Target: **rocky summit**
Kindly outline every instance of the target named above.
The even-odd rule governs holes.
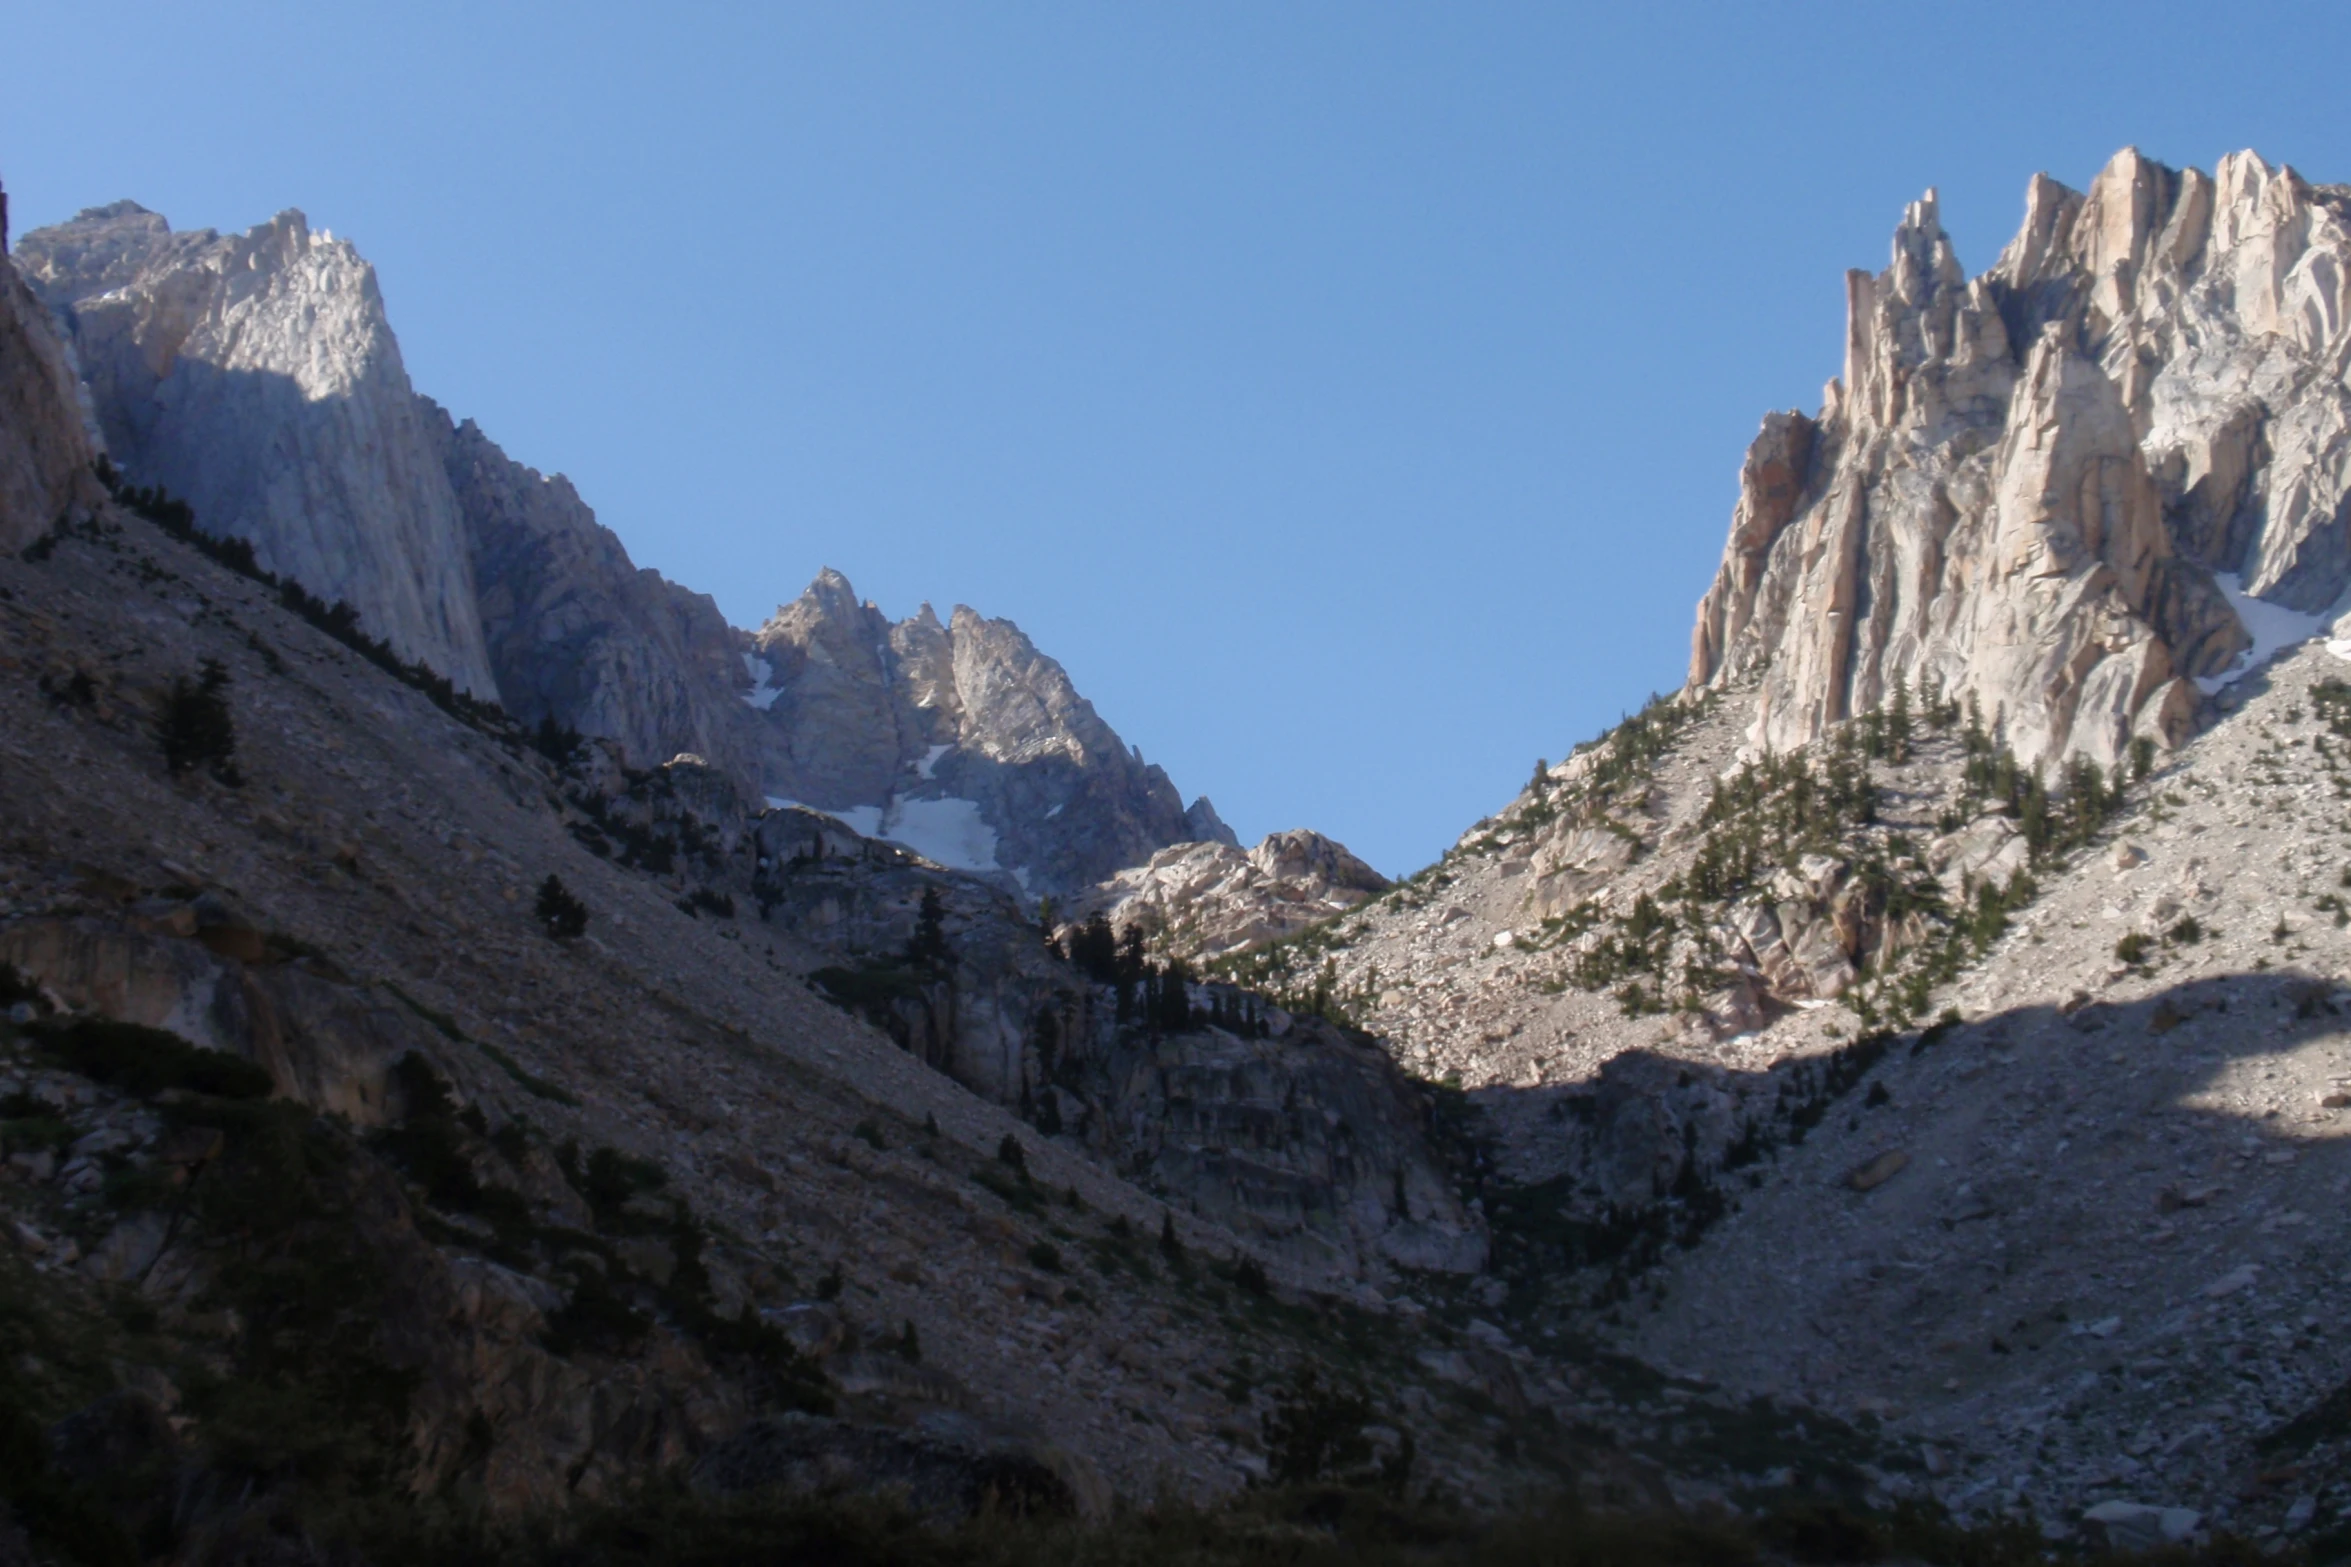
[[[2081,193],[2034,178],[2018,238],[1971,280],[1926,197],[1903,214],[1887,271],[1850,274],[1845,369],[1815,414],[1773,413],[1754,442],[1685,685],[1536,775],[1432,865],[1393,881],[1309,829],[1242,846],[1204,798],[1188,804],[1015,626],[963,607],[893,620],[830,569],[755,630],[631,562],[581,499],[410,389],[365,262],[291,213],[245,235],[181,234],[127,202],[24,237],[0,293],[0,1265],[0,1562],[1635,1560],[2017,1564],[2094,1552],[2335,1560],[2351,1546],[2351,1342],[2340,1321],[2351,1105],[2351,564],[2342,533],[2347,193],[2239,152],[2208,176],[2122,153]]]
[[[21,238],[12,286],[29,285],[55,316],[96,446],[129,482],[186,503],[209,534],[249,542],[258,565],[329,603],[349,603],[368,634],[520,720],[611,742],[624,765],[643,770],[688,753],[725,772],[745,796],[815,803],[961,870],[992,873],[1032,894],[1067,895],[1171,843],[1230,837],[1204,798],[1187,808],[1162,770],[1143,763],[1013,625],[959,607],[946,627],[928,610],[893,628],[830,570],[755,633],[729,627],[710,599],[638,568],[568,482],[516,463],[470,421],[459,423],[411,387],[370,265],[292,210],[242,235],[178,231],[137,203],[119,202]],[[53,517],[57,507],[28,494],[26,515]]]
[[[1969,279],[1941,227],[1932,191],[1905,213],[1885,272],[1849,274],[1844,370],[1816,415],[1773,414],[1749,449],[1725,562],[1698,613],[1689,681],[1699,688],[1757,676],[1753,736],[1773,748],[1803,743],[1884,702],[1894,688],[1969,694],[2025,761],[2083,753],[2110,767],[2139,733],[2176,747],[2198,724],[2206,687],[2275,643],[2275,627],[2330,610],[2351,584],[2341,516],[2348,475],[2342,445],[2351,189],[2311,184],[2246,152],[2222,160],[2214,174],[2174,171],[2126,150],[2081,194],[2040,176],[2028,188],[2023,226],[1987,273]]]

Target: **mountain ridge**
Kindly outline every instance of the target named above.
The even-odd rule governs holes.
[[[881,817],[976,815],[949,861],[1041,894],[1069,895],[1173,842],[1230,836],[1203,797],[1186,806],[1161,769],[1141,763],[1016,626],[961,610],[934,636],[918,616],[885,635],[830,568],[761,628],[731,627],[708,598],[637,567],[568,482],[516,463],[470,420],[459,422],[409,385],[371,268],[347,241],[316,233],[294,209],[242,235],[172,231],[162,217],[125,200],[21,236],[16,261],[60,321],[84,379],[95,441],[135,483],[161,487],[192,504],[201,526],[253,543],[260,565],[359,611],[362,627],[530,725],[544,721],[619,745],[623,764],[643,770],[691,753],[724,770],[747,798],[781,797]],[[927,659],[926,689],[965,721],[945,726],[897,682],[901,666]],[[810,651],[862,660],[861,637],[894,650],[852,681],[810,663]],[[785,687],[763,685],[757,669],[780,667]],[[943,776],[929,750],[950,745]]]

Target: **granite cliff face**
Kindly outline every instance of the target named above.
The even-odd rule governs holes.
[[[23,237],[16,264],[43,299],[68,324],[109,454],[135,483],[159,484],[192,504],[208,531],[251,540],[261,563],[328,599],[352,603],[372,632],[483,698],[498,695],[476,610],[464,521],[444,473],[428,411],[413,394],[370,267],[349,243],[312,232],[302,214],[291,210],[242,235],[172,231],[161,217],[125,201]]]
[[[2077,752],[2111,764],[2140,733],[2177,746],[2200,718],[2204,682],[2230,672],[2279,614],[2328,612],[2351,583],[2345,500],[2351,489],[2351,395],[2342,378],[2351,343],[2351,190],[2312,184],[2245,151],[2222,160],[2214,176],[2173,170],[2125,150],[2081,193],[2036,176],[2021,230],[1985,275],[1965,277],[1929,194],[1905,213],[1886,272],[1849,274],[1846,366],[1817,415],[1773,413],[1749,450],[1724,562],[1698,613],[1689,680],[1694,689],[1756,679],[1755,740],[1784,749],[1885,702],[1895,685],[1971,697],[2023,760]]]
[[[190,502],[205,530],[251,539],[264,566],[357,609],[367,630],[533,725],[545,720],[616,745],[622,765],[643,771],[690,753],[725,774],[746,798],[807,802],[946,865],[1034,894],[1068,896],[1172,843],[1232,838],[1204,798],[1187,809],[1162,770],[1144,763],[1014,625],[959,607],[946,625],[929,610],[894,626],[830,570],[754,634],[728,626],[711,600],[638,567],[566,480],[533,471],[411,389],[370,268],[349,244],[312,231],[297,211],[238,236],[173,232],[162,217],[124,201],[24,237],[18,264],[77,350],[96,438],[133,484],[155,484]],[[66,430],[0,473],[27,493],[10,515],[53,515],[65,482],[92,497],[88,441]],[[70,352],[56,344],[12,356],[34,374],[70,378]]]
[[[440,457],[466,526],[480,624],[503,705],[529,723],[548,717],[592,737],[614,741],[628,765],[650,768],[682,752],[698,755],[747,784],[760,775],[762,739],[755,713],[739,699],[741,633],[728,625],[712,600],[633,564],[621,543],[562,476],[546,477],[506,456],[470,419],[459,424],[427,402]]]
[[[88,508],[104,497],[90,473],[92,449],[75,416],[76,386],[66,350],[51,330],[46,311],[12,266],[0,265],[0,549],[20,550],[64,515]],[[5,195],[0,193],[0,229],[4,231]],[[5,232],[0,230],[0,249],[5,247]]]

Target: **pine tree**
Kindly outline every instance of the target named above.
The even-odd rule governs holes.
[[[1089,978],[1098,983],[1112,983],[1117,977],[1117,940],[1105,916],[1097,910],[1072,934],[1070,940],[1070,962]]]
[[[936,886],[925,886],[914,933],[907,946],[907,959],[914,965],[942,971],[952,966],[953,955],[945,937],[943,900]]]
[[[559,939],[574,939],[584,933],[589,917],[588,908],[562,882],[559,877],[551,873],[540,886],[536,903],[536,913],[550,935]]]
[[[232,715],[223,692],[230,682],[228,673],[217,659],[204,659],[197,680],[176,676],[164,704],[156,732],[169,774],[177,779],[203,767],[220,783],[235,787],[243,782],[233,762],[236,742]]]

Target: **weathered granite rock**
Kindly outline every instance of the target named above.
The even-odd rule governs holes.
[[[1187,810],[1165,773],[1123,743],[1074,687],[1060,664],[1042,654],[1011,621],[988,619],[961,605],[944,625],[929,606],[894,624],[829,569],[755,633],[748,666],[755,687],[747,699],[765,717],[770,738],[763,755],[766,794],[841,814],[861,831],[898,842],[951,869],[998,874],[1029,892],[1066,896],[1175,843],[1224,828],[1204,799]]]
[[[78,416],[76,382],[64,347],[51,330],[48,314],[12,265],[0,259],[0,550],[21,550],[66,515],[89,508],[104,497],[90,469],[93,453]]]
[[[1215,957],[1282,936],[1357,905],[1386,888],[1388,881],[1334,840],[1309,831],[1295,830],[1270,835],[1246,853],[1223,842],[1182,843],[1160,850],[1145,864],[1121,871],[1067,906],[1066,918],[1078,922],[1099,911],[1117,928],[1141,923],[1155,948],[1184,958]]]
[[[1485,1256],[1486,1238],[1429,1148],[1426,1104],[1378,1048],[1318,1020],[1289,1017],[1226,986],[1192,986],[1189,1022],[1177,1029],[1146,1015],[1137,985],[1116,986],[1060,958],[1007,892],[978,878],[946,876],[890,845],[859,837],[823,813],[787,808],[760,819],[753,893],[761,917],[832,956],[811,978],[823,993],[884,1029],[904,1048],[976,1092],[1018,1109],[1043,1135],[1072,1139],[1186,1210],[1218,1220],[1273,1255],[1317,1271],[1379,1278],[1395,1267],[1474,1272]],[[940,952],[917,954],[925,898],[937,908]],[[1233,856],[1218,845],[1190,849]]]
[[[2313,185],[2246,152],[2223,159],[2215,176],[2170,170],[2126,149],[2081,194],[2036,176],[2022,228],[1987,274],[1965,278],[1929,195],[1906,213],[1886,272],[1849,274],[1846,367],[1818,414],[1774,413],[1750,449],[1722,567],[1698,614],[1690,676],[1694,688],[1752,677],[1759,683],[1756,741],[1785,748],[1886,700],[1896,683],[1974,698],[2024,760],[2079,752],[2111,764],[2139,733],[2176,745],[2200,716],[2192,680],[2227,675],[2253,641],[2213,579],[2235,573],[2247,592],[2304,613],[2332,606],[2351,584],[2343,516],[2351,488],[2351,401],[2340,372],[2351,345],[2351,190]]]
[[[17,261],[38,293],[68,324],[110,455],[134,482],[159,484],[190,503],[208,530],[251,540],[261,563],[327,599],[351,602],[368,630],[480,696],[497,695],[477,614],[464,526],[425,408],[413,394],[370,267],[350,244],[311,230],[302,213],[290,210],[242,235],[172,232],[162,217],[121,201],[23,237]]]
[[[512,460],[470,420],[458,423],[427,402],[445,471],[466,524],[479,619],[503,706],[527,724],[545,719],[618,744],[626,764],[646,768],[686,751],[707,759],[748,791],[759,779],[757,715],[740,700],[743,634],[728,626],[714,602],[633,564],[623,546],[561,475],[549,477]]]

